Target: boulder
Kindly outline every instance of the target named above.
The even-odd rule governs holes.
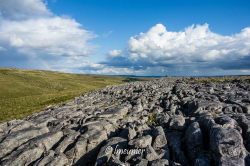
[[[180,115],[175,115],[177,116],[173,116],[170,121],[169,126],[170,129],[175,130],[183,130],[185,126],[185,119],[184,117]]]
[[[150,145],[151,145],[152,141],[152,137],[149,135],[145,135],[147,136],[143,136],[129,141],[128,144],[128,145],[138,148],[145,148]]]

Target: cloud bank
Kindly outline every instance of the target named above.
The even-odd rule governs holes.
[[[63,71],[73,71],[72,66],[81,66],[81,63],[85,61],[85,58],[92,54],[94,46],[89,43],[90,40],[96,37],[96,35],[89,31],[83,29],[81,25],[73,19],[57,16],[50,11],[42,0],[2,0],[0,3],[0,66],[7,66],[35,68],[58,70]]]
[[[217,34],[211,31],[208,24],[200,25],[193,25],[184,29],[183,31],[177,32],[168,31],[165,26],[161,24],[157,24],[150,29],[145,33],[141,33],[129,39],[127,49],[123,50],[124,54],[122,55],[110,57],[103,64],[107,66],[120,68],[121,67],[130,69],[136,72],[144,70],[146,73],[152,71],[161,75],[169,74],[184,75],[207,75],[226,74],[232,72],[231,74],[241,74],[241,71],[248,71],[250,68],[250,27],[241,30],[241,32],[230,36],[225,36]]]

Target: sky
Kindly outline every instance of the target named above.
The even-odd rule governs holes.
[[[52,70],[74,73],[123,75],[158,76],[201,76],[224,75],[250,75],[250,0],[138,0],[14,0],[0,0],[0,67]]]

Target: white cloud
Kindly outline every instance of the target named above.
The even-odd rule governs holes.
[[[86,60],[86,58],[94,52],[94,46],[88,41],[96,37],[96,35],[89,31],[82,28],[81,24],[80,24],[73,19],[57,16],[50,12],[43,0],[1,0],[0,3],[0,49],[0,65],[11,66],[15,66],[18,64],[13,60],[23,58],[22,62],[25,67],[35,67],[46,69],[67,70],[69,69],[73,71],[72,66],[76,66]],[[63,66],[59,63],[65,64]],[[2,52],[5,51],[5,54]]]
[[[47,8],[44,2],[40,0],[1,0],[0,3],[0,14],[6,19],[24,19],[42,16],[47,16],[51,15],[50,11]]]
[[[82,29],[80,24],[71,19],[66,19],[59,17],[51,17],[47,18],[31,19],[19,21],[13,21],[5,20],[0,23],[0,42],[12,48],[15,48],[21,52],[23,51],[27,54],[35,52],[41,52],[47,55],[55,56],[62,55],[72,56],[83,55],[87,55],[90,49],[87,41],[95,37],[95,35],[88,31]]]
[[[248,74],[250,74],[250,70],[240,70],[240,72]]]
[[[108,52],[108,56],[114,57],[118,56],[123,52],[120,50],[112,50]]]
[[[184,31],[176,32],[167,31],[164,25],[158,24],[153,27],[146,33],[141,33],[137,36],[131,38],[128,43],[128,55],[132,60],[137,61],[146,61],[150,63],[159,63],[164,64],[173,63],[190,63],[198,61],[202,61],[209,62],[217,60],[228,60],[237,59],[245,56],[249,56],[250,50],[249,43],[250,45],[250,28],[245,28],[238,34],[230,36],[224,36],[211,32],[207,24],[201,25],[191,26],[185,29]]]
[[[145,75],[164,75],[168,74],[173,75],[208,75],[239,74],[250,69],[250,27],[245,28],[239,33],[229,36],[216,34],[210,30],[208,24],[200,25],[193,25],[184,29],[183,31],[176,32],[167,30],[165,26],[161,24],[157,24],[144,33],[140,33],[136,36],[134,36],[129,39],[127,49],[123,51],[123,55],[118,54],[113,57],[109,57],[103,64],[110,67],[132,69],[134,73]]]
[[[93,72],[94,71],[89,71],[90,73],[95,74],[100,74],[115,75],[129,75],[134,74],[134,71],[130,69],[124,68],[114,68],[104,67],[101,69],[97,70]]]

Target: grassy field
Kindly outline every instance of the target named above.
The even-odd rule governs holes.
[[[202,77],[192,78],[195,80],[202,83],[208,82],[221,83],[225,83],[229,81],[236,80],[238,79],[244,81],[244,83],[250,83],[250,76],[226,76],[222,77],[222,76],[220,77]]]
[[[62,103],[67,101],[86,92],[109,85],[120,84],[126,82],[147,80],[153,78],[137,78],[114,76],[87,75],[77,74],[71,74],[51,71],[33,70],[14,69],[4,68],[0,68],[0,122],[8,121],[8,120],[24,118],[25,117],[41,110],[47,106]]]

